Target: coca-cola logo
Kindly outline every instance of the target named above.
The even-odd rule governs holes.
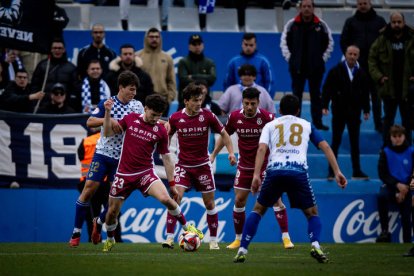
[[[366,203],[361,199],[357,199],[348,204],[342,211],[336,219],[333,229],[333,238],[336,243],[353,242],[357,242],[361,243],[368,242],[375,242],[376,239],[381,232],[381,228],[379,222],[378,212],[376,211],[369,213],[364,209]],[[399,241],[402,242],[402,231],[398,219],[399,215],[398,212],[390,212],[389,221],[389,230],[391,234],[400,228],[399,237]]]
[[[136,243],[163,242],[166,238],[166,225],[167,209],[160,206],[161,207],[153,208],[144,208],[141,210],[134,208],[130,208],[124,211],[120,219],[123,240]],[[209,233],[206,218],[206,212],[203,201],[201,197],[183,197],[180,207],[187,220],[192,223],[205,234],[205,240],[209,241]],[[216,208],[218,212],[225,210],[230,204],[232,200],[231,198],[226,200],[221,197],[215,200]],[[220,219],[217,231],[217,238],[219,242],[224,238],[225,234],[224,230],[227,221]],[[178,222],[178,227],[176,227],[175,238],[183,231]]]

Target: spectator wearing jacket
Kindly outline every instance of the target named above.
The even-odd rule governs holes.
[[[368,90],[369,84],[369,79],[368,75],[361,67],[358,62],[360,52],[358,47],[352,45],[347,47],[345,54],[345,60],[339,63],[329,71],[323,87],[322,98],[323,115],[329,115],[329,103],[331,103],[332,117],[332,139],[331,148],[337,158],[340,144],[342,139],[342,135],[346,126],[348,130],[351,152],[351,158],[353,171],[352,176],[353,179],[362,179],[367,180],[368,176],[361,170],[360,163],[360,157],[359,142],[361,118],[361,111],[364,115],[364,120],[368,120],[370,111]],[[329,166],[328,180],[334,180],[334,175],[333,171]]]
[[[259,85],[265,88],[269,93],[273,100],[274,94],[271,89],[273,80],[272,79],[272,75],[271,66],[269,60],[265,56],[258,52],[257,47],[257,39],[255,33],[245,33],[242,38],[241,53],[230,60],[227,66],[227,72],[226,76],[224,80],[224,90],[226,90],[229,86],[240,83],[240,79],[238,74],[238,70],[242,65],[246,64],[250,64],[255,66],[257,74],[255,82]]]
[[[0,97],[1,97],[0,103],[2,107],[1,109],[9,111],[25,113],[29,113],[33,112],[33,108],[38,100],[40,100],[44,97],[45,93],[41,91],[35,93],[31,93],[28,82],[28,73],[23,69],[18,69],[15,76],[15,81],[10,82],[6,88],[4,92]]]
[[[189,51],[188,55],[180,60],[178,64],[178,78],[179,82],[178,97],[178,110],[184,108],[183,96],[183,91],[186,86],[190,83],[194,81],[205,81],[208,89],[213,85],[216,79],[216,70],[214,61],[204,56],[204,44],[203,40],[201,36],[197,34],[192,34],[189,39]]]
[[[94,24],[91,29],[92,43],[86,46],[81,49],[78,55],[77,62],[78,74],[80,79],[84,79],[87,74],[87,69],[89,64],[91,60],[97,60],[100,62],[103,73],[103,76],[106,76],[109,71],[109,63],[117,57],[116,52],[104,44],[105,36],[105,30],[103,24]]]
[[[408,92],[410,85],[414,83],[414,30],[409,27],[405,24],[404,16],[399,12],[393,12],[390,17],[390,22],[375,41],[370,49],[368,61],[369,67],[369,72],[377,87],[379,95],[383,102],[384,118],[383,140],[385,144],[390,127],[394,124],[397,108],[399,108],[402,124],[406,130],[406,138],[411,145],[411,137],[410,117],[413,116],[409,103],[409,94]]]
[[[131,71],[138,77],[140,85],[137,89],[136,94],[134,98],[142,103],[145,103],[145,98],[149,95],[154,94],[154,86],[151,78],[148,73],[147,73],[139,67],[142,66],[142,62],[140,58],[134,54],[135,50],[133,45],[129,44],[123,44],[120,48],[120,57],[110,62],[110,71],[105,79],[110,87],[112,96],[117,95],[119,90],[118,83],[118,78],[121,73],[127,70]]]
[[[41,91],[45,75],[48,73],[46,77],[46,85],[44,91],[46,93],[51,92],[52,88],[56,83],[60,83],[64,85],[67,99],[66,98],[67,104],[77,112],[82,112],[81,97],[78,89],[77,88],[78,83],[76,66],[68,61],[64,42],[60,39],[56,39],[52,42],[51,49],[51,54],[50,61],[47,59],[40,61],[35,70],[32,77],[31,88],[33,92]],[[50,63],[48,72],[46,72],[49,61]]]
[[[280,46],[281,46],[282,55],[289,64],[289,69],[292,81],[292,92],[300,99],[300,107],[302,107],[302,97],[306,80],[308,81],[311,105],[311,112],[312,122],[317,129],[326,130],[330,128],[322,124],[322,115],[321,94],[320,89],[325,69],[325,63],[328,59],[333,49],[333,41],[331,31],[326,23],[314,14],[314,4],[313,0],[302,0],[299,5],[299,14],[295,17],[287,22],[282,33]]]
[[[358,61],[362,69],[366,72],[368,72],[368,59],[369,49],[380,33],[380,30],[386,26],[386,22],[384,18],[377,14],[373,7],[372,8],[371,0],[357,0],[356,6],[357,5],[355,14],[346,20],[341,34],[340,41],[341,49],[344,55],[348,46],[355,45],[360,49],[360,56]],[[381,132],[383,128],[382,121],[382,115],[381,102],[375,84],[370,77],[369,90],[371,98],[373,118],[376,130]]]
[[[410,185],[414,185],[413,176],[414,148],[410,146],[406,138],[406,132],[405,128],[399,125],[395,125],[390,128],[387,138],[386,144],[381,151],[378,163],[378,171],[379,177],[383,183],[378,194],[378,211],[382,231],[376,242],[391,242],[391,235],[389,231],[389,209],[392,204],[397,204],[400,212],[403,236],[404,243],[411,243],[412,233],[411,215],[413,210],[412,203],[412,191],[410,191]]]

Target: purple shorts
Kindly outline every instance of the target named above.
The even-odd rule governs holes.
[[[237,171],[234,183],[234,189],[247,190],[249,190],[250,192],[253,177],[254,171],[255,170],[250,170],[242,169],[238,168]],[[262,170],[261,175],[262,182],[265,176],[265,170]]]
[[[115,198],[120,198],[127,199],[130,195],[135,189],[139,189],[142,194],[146,197],[148,196],[148,191],[151,185],[156,181],[161,179],[156,175],[155,170],[152,168],[145,171],[135,174],[131,175],[127,175],[116,173],[115,178],[111,187],[109,195]]]
[[[214,178],[211,166],[209,163],[204,165],[195,167],[185,167],[176,163],[175,168],[174,180],[176,185],[183,187],[187,190],[193,186],[197,191],[204,193],[215,191],[215,185]]]

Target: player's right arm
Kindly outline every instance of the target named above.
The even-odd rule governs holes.
[[[112,128],[111,123],[111,111],[114,101],[113,103],[113,99],[109,98],[109,99],[105,101],[104,105],[105,109],[105,114],[103,119],[103,123],[104,133],[103,133],[105,137],[111,136],[115,134]]]
[[[318,147],[323,151],[325,155],[328,160],[329,164],[334,172],[336,181],[341,188],[345,188],[347,184],[347,180],[340,170],[340,169],[334,154],[328,143],[324,140],[320,142],[319,141]]]

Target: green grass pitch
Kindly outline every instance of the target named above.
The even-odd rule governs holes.
[[[226,249],[224,243],[220,243],[221,250],[209,251],[208,244],[203,243],[197,252],[183,252],[176,246],[173,250],[162,248],[160,244],[134,244],[128,243],[116,244],[112,251],[108,253],[102,253],[103,244],[97,245],[81,243],[78,248],[70,248],[64,243],[0,243],[0,275],[195,275],[294,275],[414,275],[414,257],[401,257],[412,245],[404,244],[324,244],[324,249],[328,254],[330,262],[326,264],[321,264],[309,256],[310,244],[296,244],[294,249],[290,250],[283,249],[281,244],[267,243],[251,243],[246,262],[236,264],[232,261],[237,251]]]

